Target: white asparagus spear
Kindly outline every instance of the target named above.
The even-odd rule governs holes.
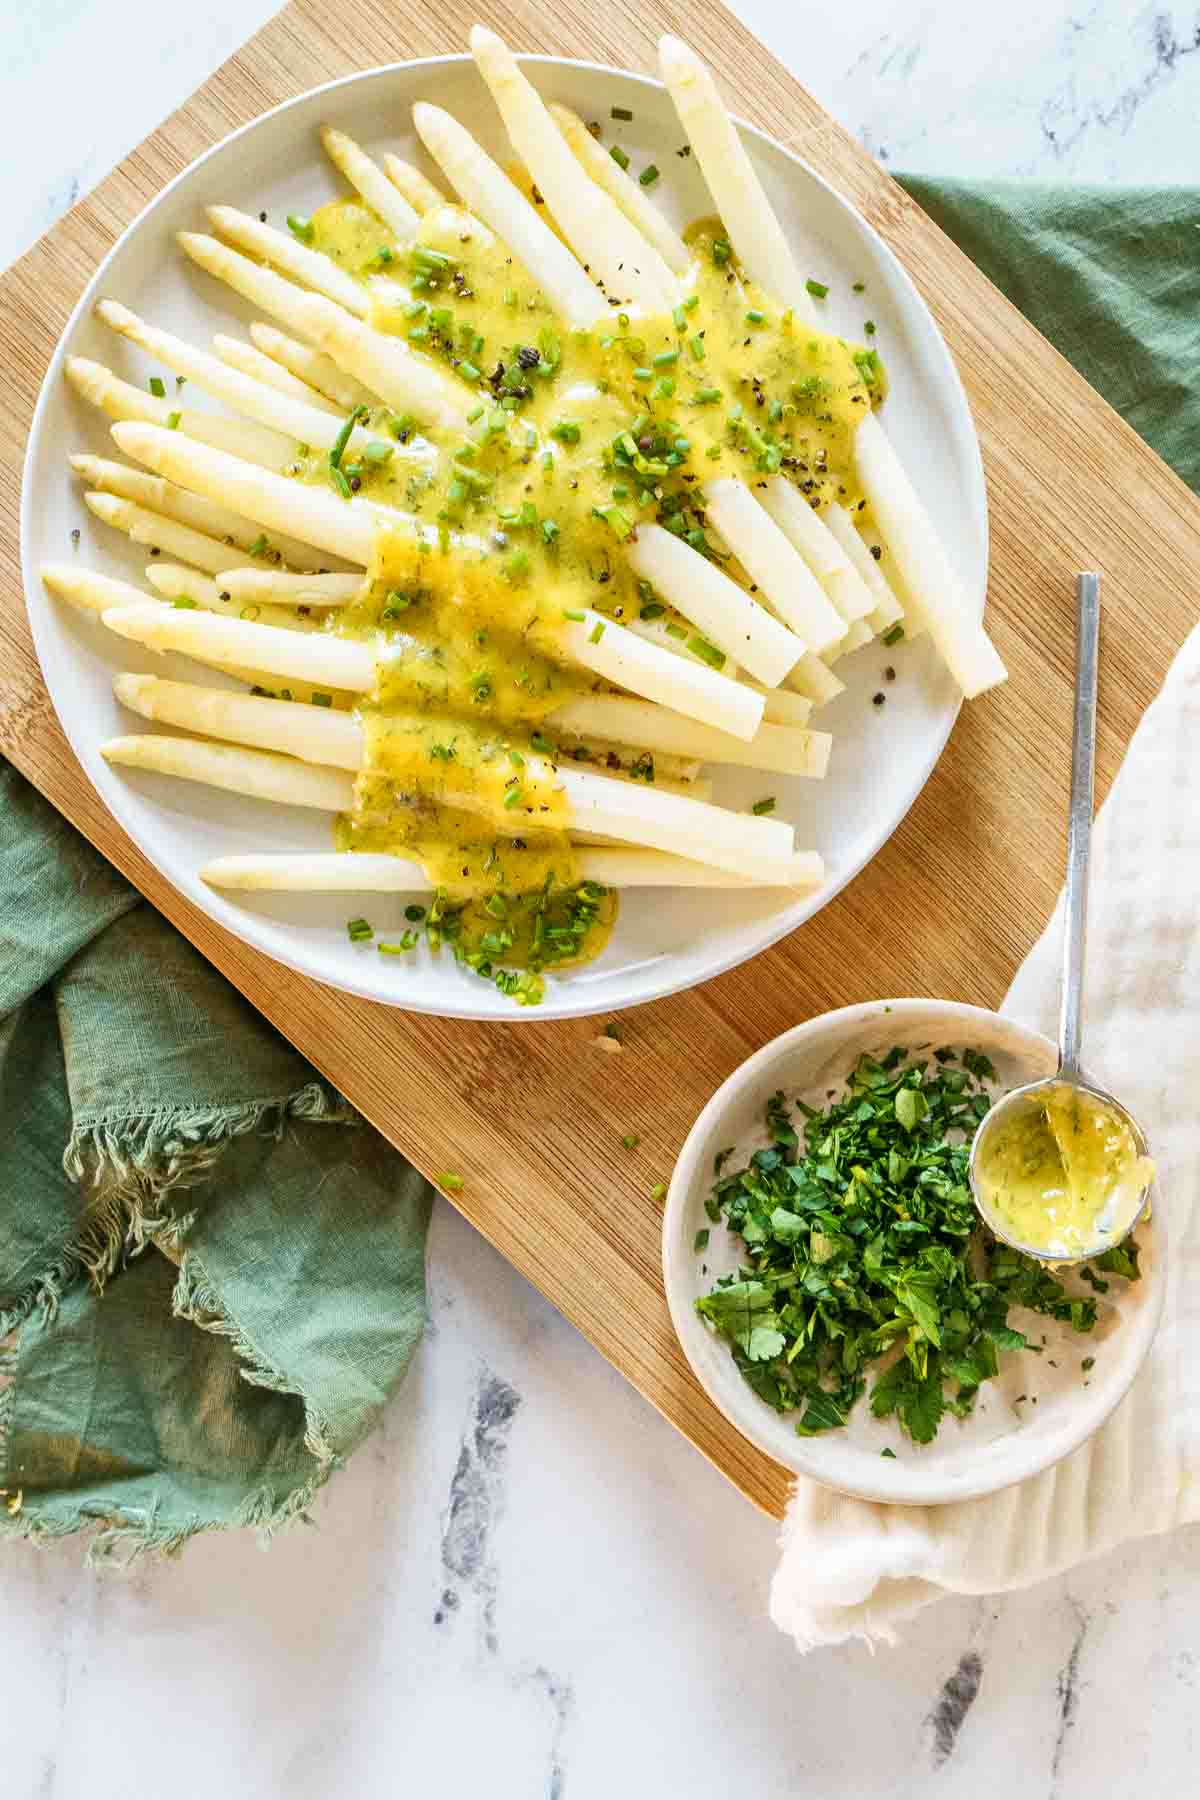
[[[163,735],[128,735],[101,744],[100,752],[110,764],[139,768],[281,804],[297,805],[329,812],[349,811],[354,805],[354,777],[345,771],[303,763],[276,753],[193,739],[178,739]]]
[[[746,272],[784,305],[793,307],[801,317],[809,317],[812,305],[788,243],[756,175],[737,130],[726,111],[708,69],[685,43],[667,34],[659,40],[660,69],[686,135],[728,233]]]
[[[826,774],[832,739],[825,733],[764,722],[748,743],[644,701],[615,696],[583,696],[555,709],[548,722],[551,727],[584,738],[600,738],[710,763],[749,767],[765,771],[820,778]]]
[[[780,819],[732,813],[711,803],[657,790],[645,783],[615,780],[567,764],[553,769],[542,757],[526,755],[527,778],[536,783],[553,782],[565,796],[568,826],[689,857],[758,880],[788,884],[795,848],[792,828]],[[362,730],[352,714],[200,688],[124,673],[113,682],[117,698],[133,710],[179,727],[356,771],[363,758]],[[487,793],[455,794],[455,804],[480,812],[495,829],[509,832],[538,826],[541,814],[521,804],[500,808]]]
[[[579,664],[603,680],[744,740],[752,739],[763,717],[763,702],[756,694],[703,664],[675,656],[648,643],[612,620],[587,608],[581,620],[565,620],[558,626],[540,628],[535,635],[550,651]]]
[[[180,231],[176,241],[190,259],[252,304],[303,338],[307,338],[306,321],[311,321],[312,315],[305,312],[304,303],[318,296],[248,257],[211,235]],[[377,404],[380,397],[368,389],[367,404]],[[318,383],[324,392],[331,392],[322,384]]]
[[[260,352],[337,408],[342,416],[357,405],[374,406],[380,398],[352,376],[339,369],[333,360],[309,345],[302,343],[267,323],[256,321],[249,326],[251,340]]]
[[[144,423],[175,431],[197,442],[221,449],[233,449],[259,465],[280,472],[295,461],[296,442],[262,426],[191,408],[172,408],[167,399],[160,399],[120,379],[103,365],[85,358],[71,357],[66,362],[66,376],[73,387],[89,402],[115,421]]]
[[[1006,668],[980,623],[978,605],[959,580],[929,516],[873,413],[859,421],[856,437],[856,465],[860,481],[906,589],[917,598],[935,645],[967,699],[974,697],[1006,679]]]
[[[391,152],[385,152],[383,162],[386,175],[401,195],[419,216],[448,204],[447,197],[413,164]]]
[[[118,496],[106,493],[87,492],[84,496],[85,502],[91,512],[105,523],[126,534],[135,543],[149,547],[209,574],[216,574],[229,563],[230,547],[162,515],[152,512]]]
[[[195,443],[181,434],[142,424],[124,423],[113,426],[113,437],[126,454],[182,486],[228,505],[269,530],[304,536],[309,542],[364,568],[370,565],[379,526],[379,511],[356,501],[346,502],[330,490],[300,484],[211,447]]]
[[[683,240],[669,224],[660,210],[648,197],[646,191],[597,141],[580,118],[568,108],[552,102],[548,110],[575,157],[591,180],[606,192],[637,231],[658,252],[670,273],[679,278],[687,273],[694,259]]]
[[[819,654],[833,648],[846,633],[846,624],[796,548],[743,482],[725,477],[704,483],[701,489],[707,514],[761,592],[764,602],[797,636],[807,648]]]
[[[805,651],[806,643],[785,627],[715,565],[661,526],[642,524],[626,547],[626,559],[635,572],[653,585],[718,648],[767,686],[777,686]]]
[[[275,625],[239,618],[224,619],[205,611],[165,607],[155,601],[114,608],[102,615],[103,623],[115,633],[159,652],[173,650],[211,663],[236,664],[256,672],[308,683],[324,683],[353,692],[369,692],[375,683],[375,657],[371,644],[319,634],[310,635],[281,630]]]
[[[216,204],[205,209],[209,220],[222,238],[240,249],[273,265],[305,288],[313,290],[362,319],[369,317],[371,301],[366,288],[348,275],[328,257],[307,247],[289,233],[282,232],[234,208]]]
[[[869,615],[875,604],[873,595],[830,526],[786,477],[775,474],[756,495],[760,503],[802,556],[843,619],[849,624]],[[844,518],[848,516],[838,505],[835,510]]]
[[[130,583],[89,570],[76,564],[50,563],[42,566],[40,572],[44,583],[51,592],[81,609],[98,614],[113,608],[147,603],[148,596]]]
[[[219,571],[219,586],[234,600],[242,603],[253,602],[293,606],[340,607],[350,604],[360,596],[365,582],[360,575],[327,573],[320,575],[292,574],[280,570],[238,567]]]
[[[327,568],[330,560],[296,538],[276,534],[264,545],[262,533],[236,512],[149,473],[115,461],[86,454],[71,455],[70,466],[94,491],[115,494],[227,544],[230,550],[277,555],[289,568],[306,574]]]
[[[403,243],[414,237],[419,225],[418,214],[372,160],[351,137],[336,128],[323,125],[320,134],[323,146],[333,162],[366,203]]]
[[[327,412],[340,420],[350,408],[339,408],[321,392],[293,375],[288,369],[254,346],[222,333],[214,334],[214,348],[221,361],[285,395]]]
[[[802,658],[786,679],[789,688],[809,699],[814,706],[821,706],[833,700],[845,690],[845,685],[818,656],[809,653]]]
[[[216,887],[242,891],[422,893],[433,892],[433,884],[417,863],[396,856],[361,852],[233,854],[212,860],[197,871],[202,879]],[[704,864],[652,850],[626,847],[600,847],[588,843],[576,850],[581,877],[609,888],[736,888],[762,885]],[[795,852],[790,886],[807,887],[819,885],[824,876],[821,858],[814,852]]]
[[[180,729],[258,749],[274,751],[311,763],[357,773],[363,758],[362,728],[350,713],[124,671],[113,678],[114,694],[120,703],[145,718]]]
[[[320,296],[308,295],[296,304],[293,317],[303,336],[390,404],[401,411],[411,409],[422,421],[454,430],[465,430],[467,416],[476,402],[476,390],[415,354],[402,339],[371,329]]]
[[[607,300],[577,261],[503,171],[488,157],[459,122],[441,109],[419,102],[413,109],[414,124],[430,154],[470,210],[501,238],[544,292],[552,307],[572,325],[585,329],[610,313]]]
[[[331,450],[342,432],[342,421],[324,407],[315,407],[224,364],[221,360],[144,321],[116,301],[101,300],[94,310],[107,326],[195,384],[236,413],[290,437],[297,443]],[[374,443],[386,452],[386,442],[359,425],[353,426],[346,446],[353,455],[362,455]]]
[[[239,618],[243,602],[235,602],[213,577],[179,564],[156,562],[147,565],[144,572],[146,579],[162,598],[168,600],[190,600],[202,610],[230,618]],[[113,599],[107,604],[114,606],[134,603],[132,595],[126,600]],[[289,615],[280,615],[277,623],[291,625],[293,621]],[[137,602],[144,603],[147,598],[146,594],[137,594]]]
[[[878,634],[903,620],[906,638],[927,627],[911,600],[908,609],[902,607],[875,557],[871,553],[846,509],[835,503],[828,510],[829,529],[844,550],[871,594],[873,609],[868,615],[868,621]]]
[[[609,195],[586,176],[537,93],[502,40],[486,27],[474,26],[468,44],[503,119],[511,143],[543,195],[551,213],[582,265],[601,281],[611,297],[655,313],[669,311],[678,297],[678,284],[658,251],[634,228]]]
[[[741,681],[764,699],[764,722],[803,728],[809,724],[814,702],[785,686],[774,689],[766,688],[743,675]]]

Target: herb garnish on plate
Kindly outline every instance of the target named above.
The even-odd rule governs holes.
[[[755,1392],[781,1413],[803,1409],[795,1429],[802,1436],[841,1426],[865,1390],[868,1367],[887,1358],[872,1384],[869,1405],[878,1418],[893,1415],[916,1443],[931,1442],[946,1411],[962,1418],[972,1410],[980,1384],[997,1374],[999,1353],[1038,1348],[1008,1322],[1011,1307],[1025,1307],[1088,1333],[1096,1320],[1096,1300],[1074,1294],[1042,1266],[990,1238],[978,1221],[966,1177],[971,1138],[992,1102],[984,1084],[996,1076],[990,1061],[978,1052],[938,1050],[931,1061],[912,1061],[899,1046],[878,1061],[863,1055],[851,1074],[844,1097],[822,1110],[795,1103],[806,1121],[802,1143],[780,1092],[767,1105],[768,1144],[735,1173],[723,1173],[728,1151],[717,1158],[709,1216],[741,1236],[746,1264],[696,1302],[698,1312],[730,1343],[734,1360]],[[1082,1272],[1100,1292],[1107,1286],[1095,1272],[1137,1279],[1136,1244],[1106,1251]]]

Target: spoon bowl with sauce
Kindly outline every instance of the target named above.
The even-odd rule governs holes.
[[[1148,1205],[1155,1172],[1143,1129],[1119,1100],[1088,1082],[1080,1069],[1088,884],[1094,781],[1100,577],[1083,572],[1077,582],[1077,655],[1065,912],[1063,989],[1059,1033],[1059,1068],[1054,1076],[1009,1091],[989,1112],[975,1135],[968,1168],[971,1187],[981,1218],[996,1237],[1036,1260],[1059,1264],[1086,1260],[1118,1245],[1137,1225]]]

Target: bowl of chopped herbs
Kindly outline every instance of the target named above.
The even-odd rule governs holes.
[[[1050,1040],[997,1014],[960,1004],[908,999],[852,1007],[807,1021],[766,1046],[725,1081],[696,1122],[675,1166],[664,1217],[664,1278],[674,1325],[693,1370],[717,1406],[744,1435],[783,1465],[852,1495],[927,1505],[989,1493],[1045,1469],[1077,1447],[1101,1424],[1129,1387],[1154,1336],[1165,1290],[1162,1208],[1155,1205],[1132,1238],[1089,1263],[1051,1270],[992,1238],[978,1218],[966,1178],[972,1135],[997,1095],[1055,1070]]]

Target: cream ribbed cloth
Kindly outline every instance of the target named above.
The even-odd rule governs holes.
[[[1136,1536],[1160,1533],[1200,1517],[1200,1224],[1195,1201],[1200,1172],[1200,652],[1200,627],[1178,655],[1160,694],[1143,719],[1096,826],[1090,921],[1084,1055],[1096,1078],[1128,1104],[1151,1138],[1167,1217],[1167,1282],[1163,1325],[1131,1391],[1104,1427],[1068,1458],[1039,1476],[988,1498],[929,1508],[890,1506],[846,1498],[804,1479],[797,1484],[783,1528],[783,1555],[771,1588],[771,1616],[805,1650],[849,1638],[894,1643],[897,1626],[942,1593],[989,1593],[1036,1583]],[[1056,1028],[1062,927],[1061,906],[1017,975],[1003,1008],[1006,1013],[1052,1036]]]

